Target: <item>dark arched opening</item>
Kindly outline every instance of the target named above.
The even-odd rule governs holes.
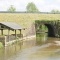
[[[48,37],[55,37],[54,26],[50,24],[45,24],[43,25],[47,26],[48,30]]]

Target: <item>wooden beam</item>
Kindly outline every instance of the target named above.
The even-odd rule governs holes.
[[[17,38],[16,29],[15,31],[15,38]]]
[[[10,32],[9,28],[8,30],[8,42],[10,39],[9,40],[10,37],[9,36]]]
[[[21,34],[21,28],[20,30],[20,36]]]
[[[20,32],[20,38],[21,36],[21,29],[19,30]]]

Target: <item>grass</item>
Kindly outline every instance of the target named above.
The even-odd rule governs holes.
[[[3,21],[7,22],[7,21],[11,22],[15,22],[25,27],[28,27],[28,23],[29,25],[36,20],[60,20],[60,14],[39,14],[35,13],[37,14],[30,13],[26,14],[28,13],[0,13],[0,22]]]
[[[14,22],[24,27],[24,28],[28,28],[24,31],[22,31],[22,33],[26,33],[25,34],[30,32],[32,29],[32,25],[35,21],[36,20],[60,20],[60,14],[45,14],[33,13],[0,13],[0,22]],[[19,33],[19,32],[18,31],[18,33]]]

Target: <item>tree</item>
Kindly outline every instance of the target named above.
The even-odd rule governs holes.
[[[10,12],[15,12],[16,10],[16,8],[12,5],[11,5],[8,10]]]
[[[60,11],[58,10],[53,10],[55,9],[51,10],[51,13],[60,13]]]
[[[39,11],[36,6],[33,2],[29,2],[31,3],[28,3],[26,7],[28,13],[29,12],[39,12]]]

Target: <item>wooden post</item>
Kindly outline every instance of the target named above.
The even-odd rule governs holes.
[[[10,39],[9,40],[10,37],[9,36],[10,30],[8,28],[8,42]]]
[[[5,47],[6,45],[6,41],[7,43],[6,39],[6,35],[5,38]]]
[[[15,38],[17,38],[16,29],[15,31]]]
[[[3,35],[3,29],[1,29],[1,35]]]
[[[21,36],[21,28],[20,30],[20,38]]]

